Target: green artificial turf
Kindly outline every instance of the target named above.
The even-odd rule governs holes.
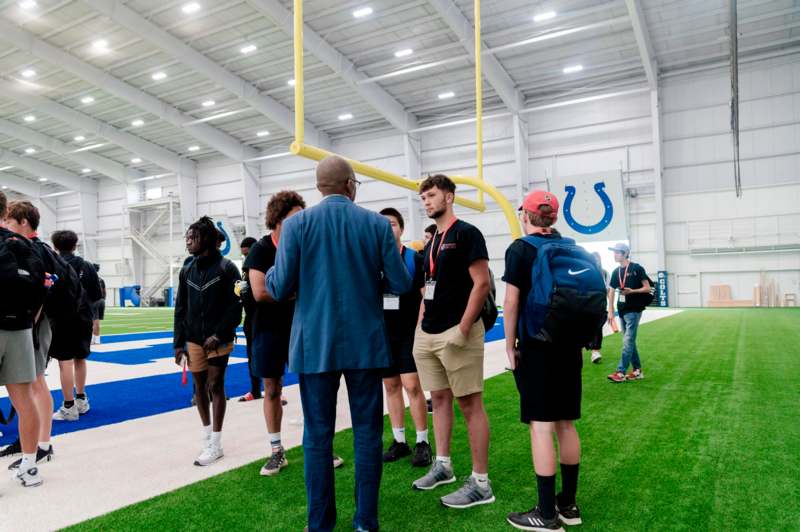
[[[143,308],[130,307],[126,308],[114,307],[106,307],[105,318],[101,323],[101,335],[150,332],[157,331],[173,331],[173,321],[174,309],[165,307]]]
[[[615,531],[648,530],[660,531],[800,530],[800,325],[800,311],[791,309],[692,310],[642,326],[639,341],[646,379],[642,381],[614,385],[604,378],[614,367],[620,347],[620,335],[605,339],[603,363],[584,367],[583,417],[578,424],[583,450],[578,497],[584,520],[583,530]],[[305,498],[301,448],[288,451],[289,467],[276,478],[259,477],[257,462],[81,524],[73,530],[230,530],[302,531],[305,521]],[[455,485],[428,492],[413,492],[409,486],[420,472],[405,462],[386,465],[382,482],[380,516],[383,531],[465,531],[512,530],[505,520],[506,512],[530,509],[536,501],[527,428],[518,422],[517,394],[511,375],[504,374],[487,381],[485,396],[492,431],[490,475],[498,502],[462,512],[441,507],[437,499]],[[348,462],[336,474],[340,530],[349,530],[353,511],[353,456],[350,430],[336,435],[335,448]],[[455,427],[452,456],[457,475],[469,475],[469,454],[463,421],[459,414]]]

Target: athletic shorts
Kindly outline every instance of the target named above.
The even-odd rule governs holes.
[[[36,380],[36,369],[32,328],[16,331],[0,330],[0,385],[32,383]]]
[[[583,362],[582,349],[578,346],[566,346],[534,341],[533,345],[522,350],[518,367],[514,370],[514,377],[520,397],[520,421],[525,424],[535,421],[549,422],[563,420],[578,420],[581,415],[581,405],[582,385],[581,374]]]
[[[391,360],[391,365],[384,370],[383,378],[393,377],[404,374],[416,373],[417,369],[413,354],[414,338],[409,336],[407,339],[397,340],[399,339],[390,339],[389,344]]]
[[[218,346],[217,350],[206,353],[201,345],[189,342],[187,342],[187,349],[189,360],[188,367],[189,371],[194,373],[206,371],[210,365],[226,367],[227,363],[228,357],[233,350],[234,344],[232,343],[222,344]]]
[[[253,344],[251,352],[252,362],[252,375],[259,378],[279,379],[284,376],[289,355],[290,332],[259,331],[255,329],[252,334]]]
[[[426,391],[436,391],[450,389],[455,397],[462,397],[483,391],[484,379],[484,339],[485,331],[482,321],[478,320],[472,327],[468,337],[464,337],[457,325],[439,334],[429,334],[418,328],[416,332],[413,352],[422,388]]]
[[[98,320],[104,320],[105,304],[106,306],[105,299],[100,299],[92,305],[93,319]]]
[[[52,331],[49,320],[45,315],[38,324],[36,333],[38,338],[39,347],[35,351],[35,365],[37,377],[44,374],[49,360],[49,356],[48,354],[52,339]]]

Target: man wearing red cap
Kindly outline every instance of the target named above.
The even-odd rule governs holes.
[[[522,331],[518,330],[519,317],[532,288],[532,270],[537,257],[537,248],[518,238],[506,251],[506,268],[503,279],[507,284],[504,305],[504,324],[507,354],[520,396],[521,421],[530,427],[532,452],[538,491],[538,504],[531,511],[510,513],[506,518],[514,528],[537,531],[562,530],[562,522],[571,525],[581,524],[580,513],[575,501],[580,457],[580,441],[573,422],[580,417],[582,352],[579,346],[544,342],[536,340],[521,342]],[[535,190],[528,194],[519,210],[526,235],[534,235],[548,239],[561,240],[561,235],[552,226],[556,221],[559,208],[558,199],[549,191]],[[557,434],[562,477],[562,491],[556,496],[556,458],[553,433]]]

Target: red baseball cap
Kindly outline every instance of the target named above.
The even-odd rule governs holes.
[[[525,210],[537,214],[541,214],[539,211],[539,206],[546,205],[550,206],[553,212],[551,217],[556,218],[559,208],[559,203],[557,197],[549,191],[541,190],[533,190],[525,196],[522,206],[518,210]]]

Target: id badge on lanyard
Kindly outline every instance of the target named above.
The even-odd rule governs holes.
[[[383,299],[384,303],[383,310],[400,310],[400,296],[393,294],[385,294]]]
[[[427,280],[425,286],[424,300],[431,301],[434,299],[436,286],[436,280]]]
[[[626,296],[620,292],[626,287],[624,286],[627,280],[628,270],[630,263],[626,266],[624,276],[621,271],[618,271],[618,277],[620,286],[619,290],[620,290],[618,297],[618,303],[626,303]]]
[[[445,243],[446,236],[449,231],[457,221],[455,217],[448,227],[442,234],[438,250],[436,256],[433,255],[433,248],[435,247],[436,235],[431,243],[428,261],[430,272],[429,278],[426,282],[425,286],[424,299],[427,301],[431,301],[435,298],[436,281],[434,277],[438,260]]]

